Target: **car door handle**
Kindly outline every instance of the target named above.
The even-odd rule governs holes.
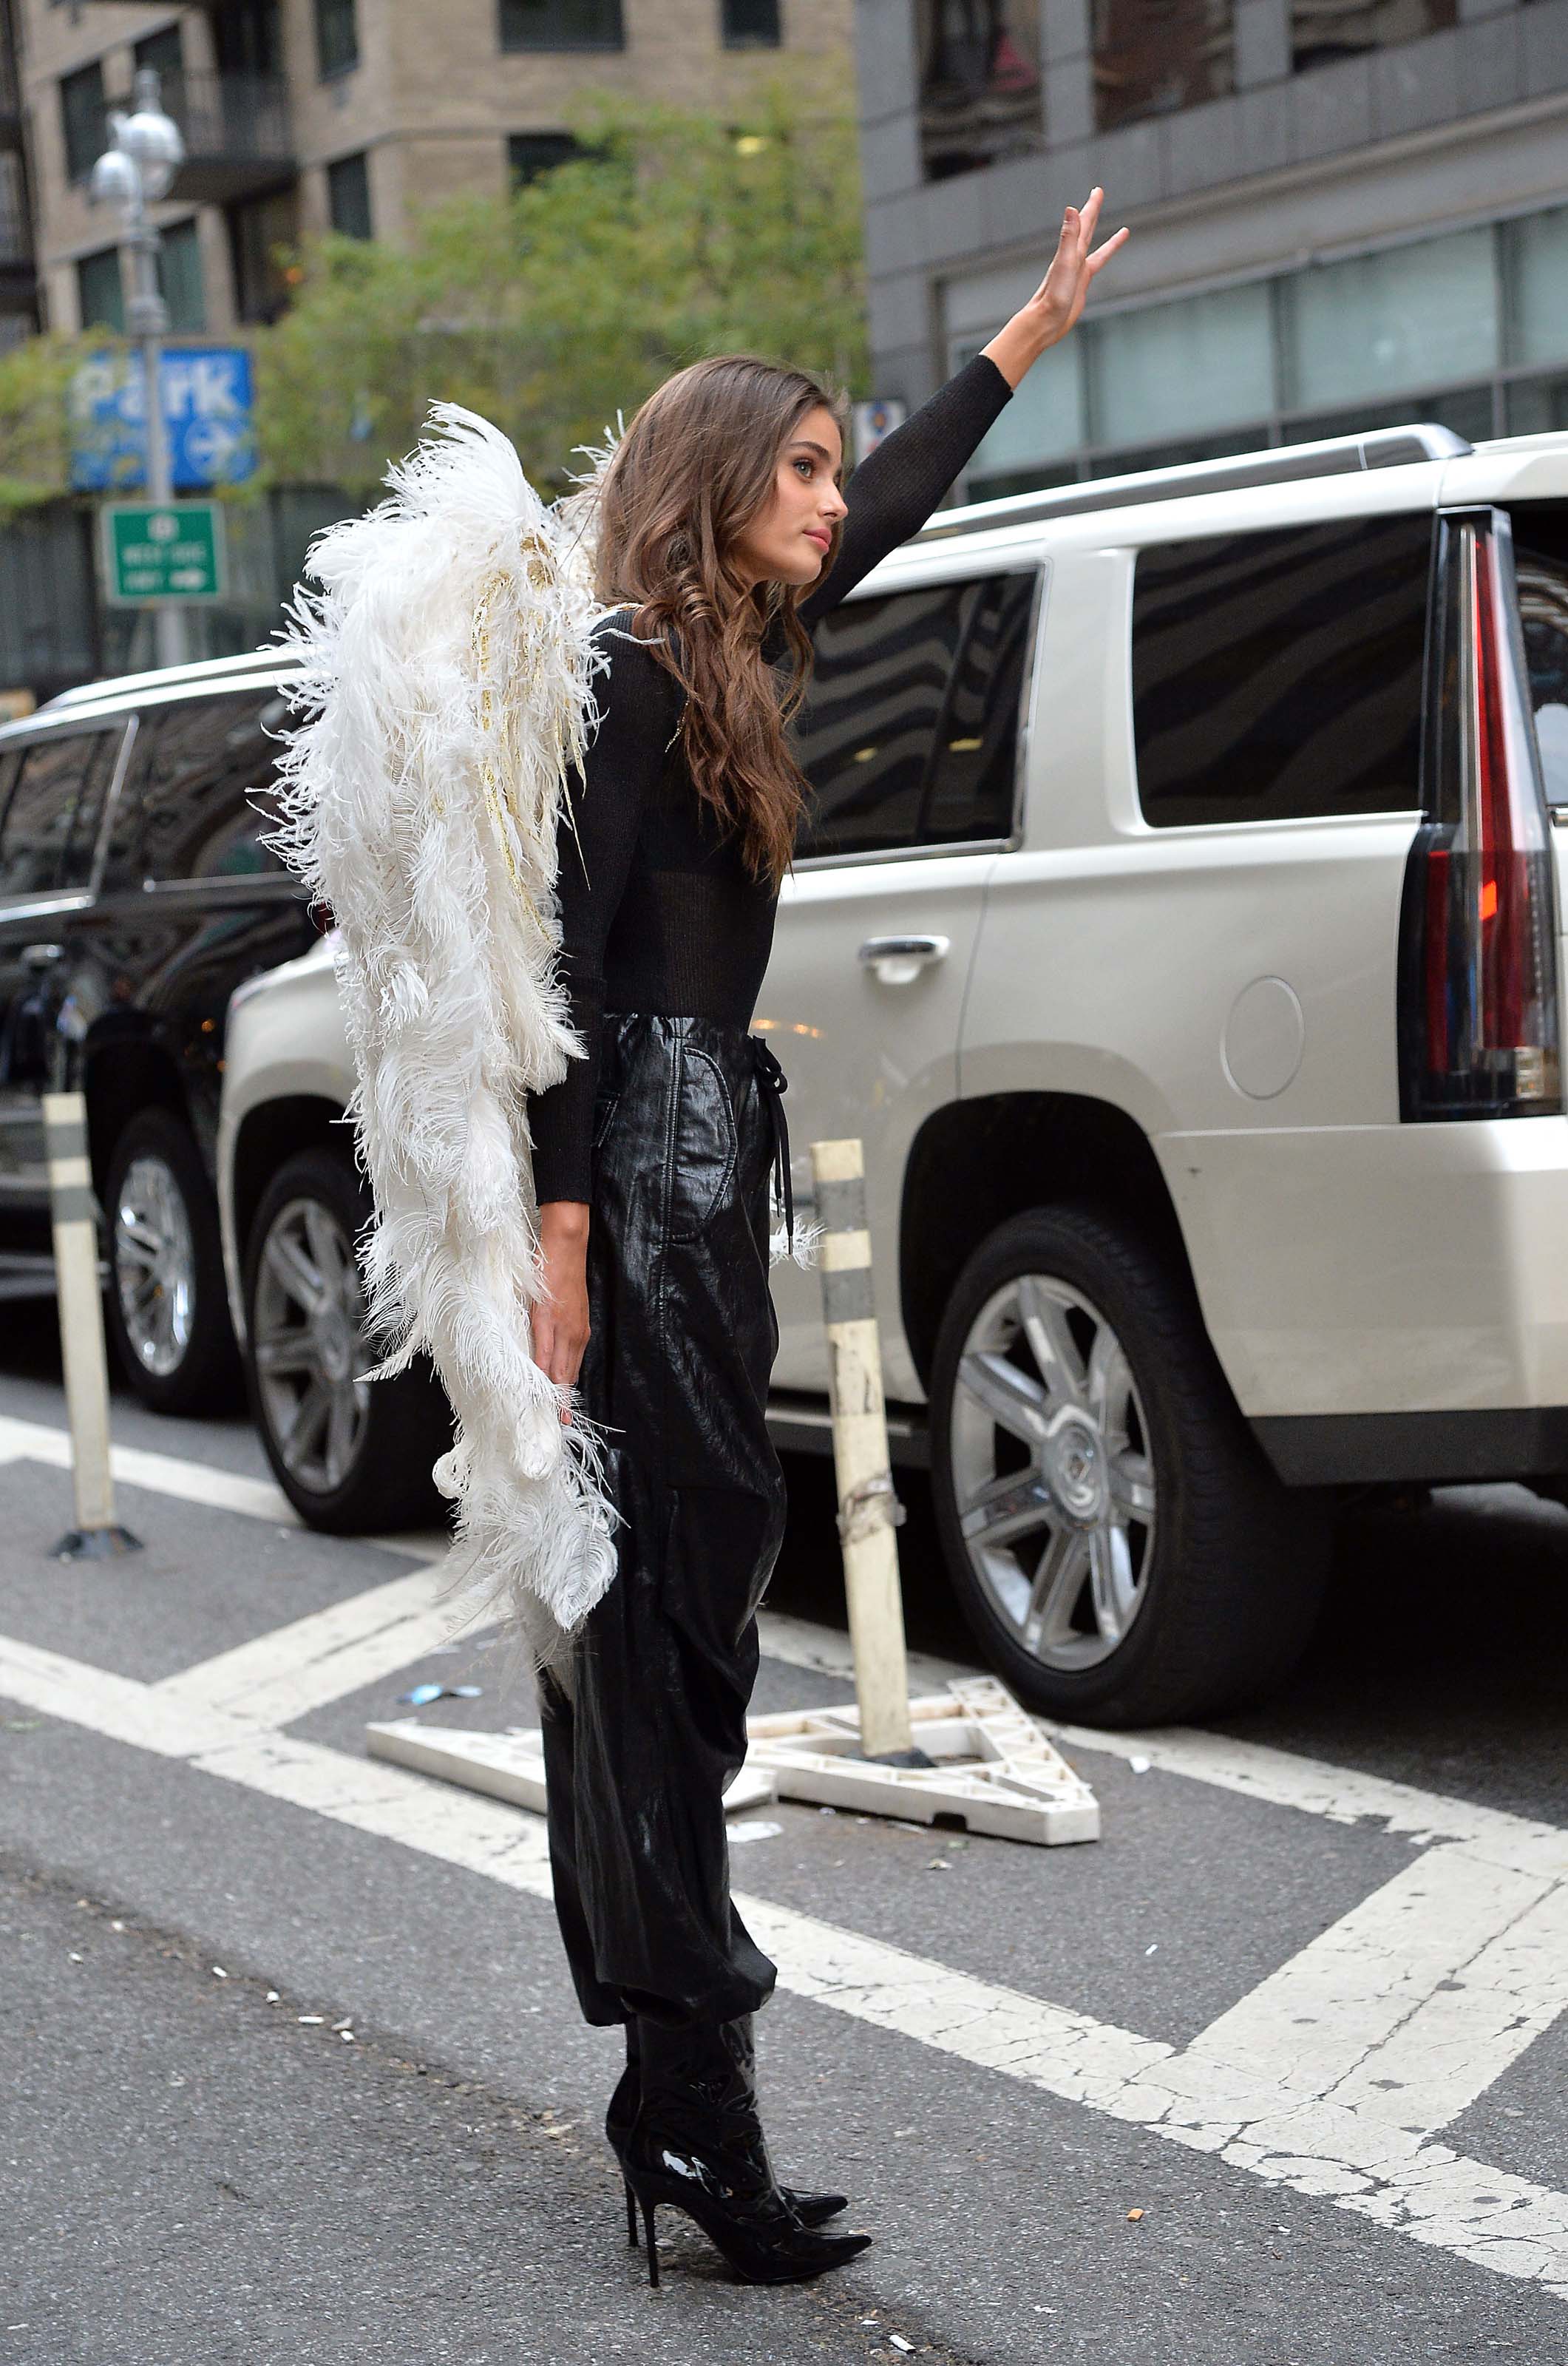
[[[39,971],[46,969],[65,956],[64,945],[55,942],[36,942],[21,948],[19,957],[22,965],[27,969]]]
[[[945,959],[950,950],[951,939],[942,935],[878,936],[866,941],[859,947],[859,962],[874,969],[880,983],[887,985],[902,985],[913,982],[926,964]]]

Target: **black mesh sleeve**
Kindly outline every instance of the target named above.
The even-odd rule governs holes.
[[[924,525],[1011,397],[1013,389],[991,360],[978,355],[874,450],[852,476],[847,496],[849,509],[838,558],[828,578],[803,600],[798,613],[807,627],[836,604],[885,557]]]

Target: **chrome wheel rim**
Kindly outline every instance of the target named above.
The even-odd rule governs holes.
[[[112,1255],[117,1295],[125,1335],[141,1369],[163,1379],[177,1371],[188,1353],[196,1313],[196,1259],[189,1218],[178,1180],[164,1158],[145,1153],[130,1161],[114,1211]]]
[[[286,1203],[274,1218],[261,1248],[252,1320],[252,1355],[262,1414],[285,1468],[300,1488],[316,1494],[333,1493],[344,1483],[359,1453],[369,1412],[371,1383],[355,1377],[375,1360],[365,1343],[365,1298],[352,1240],[335,1215],[318,1200],[299,1197]]]
[[[1146,1422],[1125,1352],[1111,1324],[1088,1298],[1057,1277],[1032,1274],[1009,1281],[987,1300],[971,1326],[959,1359],[951,1419],[951,1467],[960,1530],[984,1597],[1013,1640],[1047,1668],[1080,1673],[1101,1663],[1122,1644],[1144,1606],[1156,1536],[1156,1484]]]

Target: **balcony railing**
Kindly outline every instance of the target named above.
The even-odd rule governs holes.
[[[241,198],[291,177],[295,163],[287,84],[281,77],[253,73],[181,72],[163,76],[161,102],[181,129],[186,152],[170,196],[219,204]]]

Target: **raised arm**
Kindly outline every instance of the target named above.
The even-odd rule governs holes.
[[[1097,186],[1083,209],[1066,208],[1057,249],[1038,290],[979,354],[880,445],[853,474],[847,497],[849,509],[838,558],[829,576],[802,600],[799,614],[807,627],[842,599],[887,554],[920,528],[942,499],[1039,355],[1068,334],[1081,314],[1093,278],[1129,235],[1122,228],[1094,251],[1093,239],[1104,196]]]
[[[924,525],[1014,391],[993,360],[979,355],[881,444],[853,473],[847,492],[848,512],[836,561],[828,577],[803,598],[798,613],[807,627],[843,599],[880,560]]]

